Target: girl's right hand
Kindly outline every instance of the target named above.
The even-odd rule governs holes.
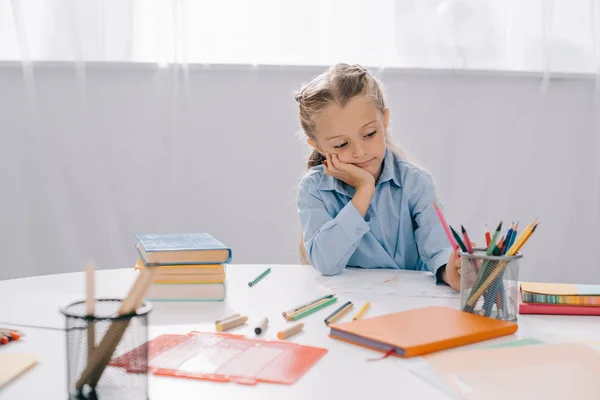
[[[343,181],[357,190],[362,187],[375,187],[375,181],[373,175],[369,172],[355,165],[340,161],[337,155],[326,153],[326,160],[323,164],[325,173]]]

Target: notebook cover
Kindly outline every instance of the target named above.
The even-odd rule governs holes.
[[[383,352],[394,350],[394,355],[401,357],[412,357],[483,341],[511,334],[517,331],[518,327],[517,323],[509,322],[481,316],[442,306],[431,306],[339,324],[331,325],[330,337]]]
[[[527,303],[523,302],[521,293],[519,290],[519,314],[532,314],[555,315],[579,315],[600,316],[600,307],[580,306],[570,305],[535,303]]]
[[[34,354],[0,353],[0,388],[16,378],[37,364],[38,360],[38,356]]]
[[[194,271],[193,273],[218,274],[226,272],[226,265],[222,264],[171,264],[167,265],[161,264],[162,265],[155,266],[157,274],[164,273],[185,273],[183,274],[191,273],[190,271]],[[142,268],[146,267],[143,260],[140,256],[136,262],[134,269],[138,270]]]
[[[156,268],[153,283],[156,284],[209,284],[224,283],[226,279],[225,269],[223,267],[215,268],[175,268],[171,267],[167,268],[159,267],[149,267],[152,268]],[[142,270],[147,268],[140,257],[134,267],[135,270]]]
[[[528,282],[521,282],[520,286],[523,291],[534,294],[538,294],[556,296],[600,296],[600,285],[573,284],[565,283],[550,283]]]
[[[438,374],[440,380],[447,384],[457,397],[466,400],[534,400],[596,399],[600,398],[600,388],[596,382],[600,373],[600,354],[584,343],[561,343],[507,348],[477,349],[439,353],[425,356],[425,360]]]
[[[225,250],[228,254],[228,258],[221,263],[228,263],[231,261],[232,253],[231,249],[208,233],[204,232],[193,233],[136,234],[135,237],[138,242],[137,249],[140,256],[146,265],[151,266],[159,266],[167,264],[177,264],[181,265],[190,264],[214,264],[214,261],[190,261],[171,263],[156,263],[148,262],[141,249],[148,254],[157,253],[180,252],[210,251],[219,250]]]

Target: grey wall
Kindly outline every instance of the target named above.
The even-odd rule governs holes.
[[[0,279],[81,270],[87,258],[94,258],[99,269],[132,267],[136,257],[133,234],[139,232],[209,231],[233,248],[233,263],[298,263],[297,246],[300,231],[295,210],[295,187],[303,171],[308,149],[299,136],[292,90],[322,68],[246,67],[192,67],[188,70],[141,65],[90,65],[80,70],[69,64],[40,65],[30,71],[17,64],[1,64],[0,69],[0,251]],[[450,224],[466,226],[474,240],[483,243],[483,227],[519,220],[522,227],[538,216],[542,222],[523,252],[521,279],[600,283],[595,246],[599,225],[600,185],[598,110],[593,79],[582,77],[553,80],[543,94],[539,77],[386,70],[381,74],[392,113],[392,136],[435,176]]]

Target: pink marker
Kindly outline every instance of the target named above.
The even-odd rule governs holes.
[[[453,237],[450,230],[448,225],[441,211],[435,202],[434,201],[434,206],[436,210],[438,216],[443,226],[447,236],[454,250],[456,251],[458,250],[458,246]]]

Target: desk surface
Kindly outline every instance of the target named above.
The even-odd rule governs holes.
[[[400,396],[404,398],[451,399],[444,393],[412,373],[410,369],[424,364],[421,358],[403,359],[392,357],[375,362],[366,362],[367,358],[380,354],[366,349],[329,338],[323,318],[331,312],[331,306],[304,319],[305,331],[289,339],[297,343],[327,348],[329,352],[293,386],[262,384],[252,387],[229,383],[220,383],[150,376],[150,398],[154,400],[195,398],[260,400],[277,399],[315,399],[379,397],[386,398]],[[27,325],[41,328],[18,328],[26,333],[24,340],[0,347],[0,352],[31,352],[40,355],[39,365],[0,390],[0,398],[13,400],[39,398],[66,399],[66,367],[64,321],[59,310],[70,303],[84,298],[84,273],[71,273],[2,281],[0,287],[4,300],[0,305],[0,326]],[[253,324],[264,317],[269,317],[270,325],[263,338],[274,339],[279,328],[287,325],[280,312],[323,294],[318,289],[324,279],[309,266],[291,265],[272,266],[272,273],[253,288],[246,284],[265,269],[265,265],[231,265],[227,266],[227,300],[216,303],[153,303],[149,331],[150,338],[166,333],[185,333],[194,330],[214,332],[214,321],[224,315],[240,312],[249,316],[249,324],[234,332],[252,335]],[[519,330],[513,335],[469,346],[478,347],[529,337],[552,335],[593,340],[593,333],[600,331],[600,317],[519,315]],[[352,299],[358,307],[366,300],[372,304],[367,316],[372,316],[430,305],[444,305],[458,308],[458,299],[431,298],[340,293],[339,303]],[[124,296],[137,274],[131,269],[97,271],[97,297]],[[432,277],[423,280],[419,285],[435,285]]]

